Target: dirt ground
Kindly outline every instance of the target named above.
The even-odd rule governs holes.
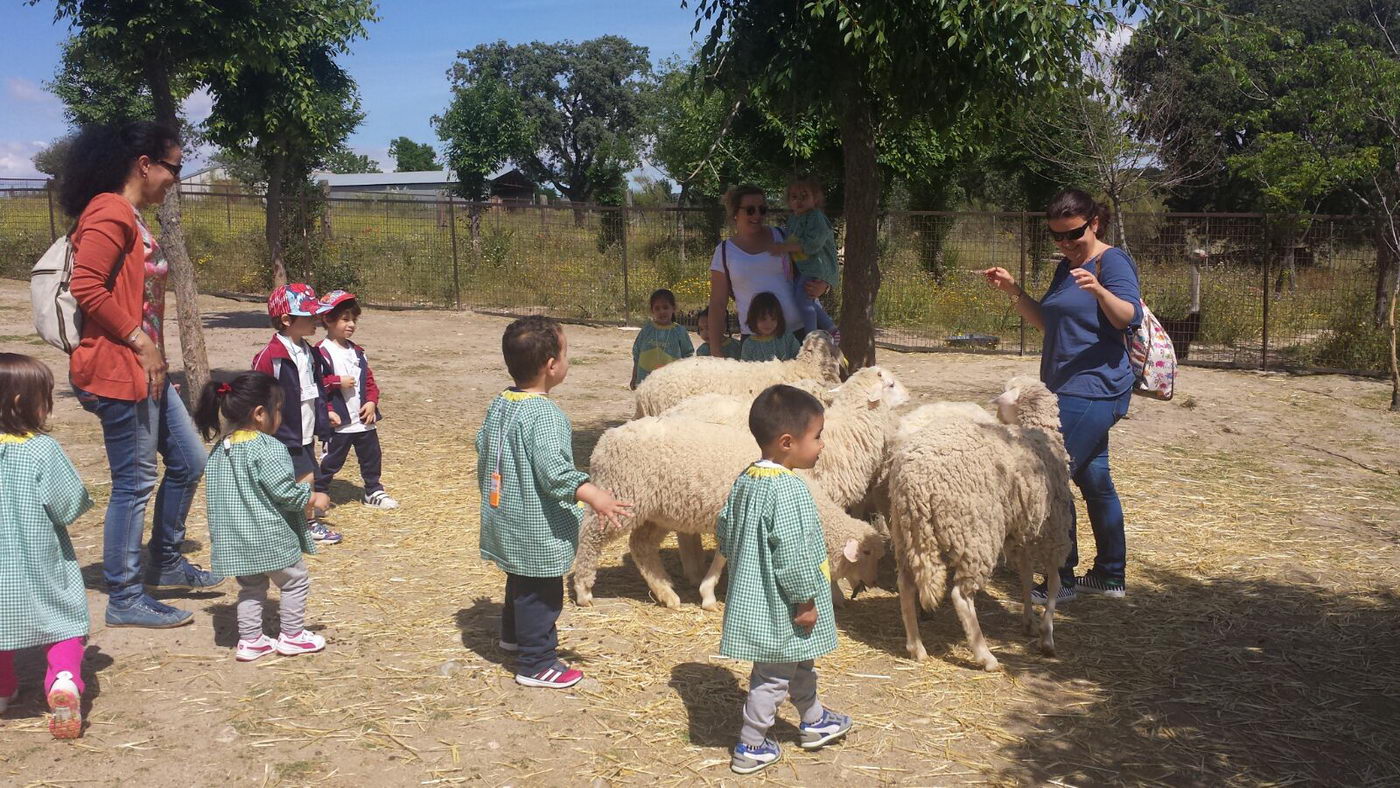
[[[1081,599],[1060,609],[1055,660],[1038,656],[1018,629],[1012,577],[1003,572],[981,601],[981,623],[1005,670],[989,675],[973,669],[953,612],[943,605],[922,624],[930,660],[906,660],[893,583],[864,595],[838,615],[841,648],[819,664],[824,702],[855,717],[857,727],[845,743],[811,754],[786,745],[784,761],[757,779],[786,784],[1250,784],[1273,783],[1396,784],[1400,775],[1400,418],[1382,411],[1389,395],[1384,381],[1325,376],[1302,377],[1187,368],[1173,403],[1139,401],[1113,433],[1113,468],[1128,516],[1129,596],[1123,600]],[[498,351],[505,319],[468,313],[371,311],[359,330],[384,393],[385,482],[404,507],[391,513],[363,509],[353,462],[335,488],[331,521],[347,538],[308,560],[314,577],[308,624],[330,643],[322,655],[235,663],[234,588],[165,595],[172,604],[196,611],[195,624],[171,632],[104,628],[101,582],[101,515],[110,485],[98,425],[61,385],[52,427],[100,504],[71,528],[88,581],[92,629],[86,657],[90,728],[76,742],[51,741],[44,719],[41,654],[21,655],[22,697],[0,720],[0,784],[115,785],[565,785],[734,783],[725,753],[736,734],[748,666],[717,657],[721,615],[700,610],[695,591],[677,583],[686,607],[672,612],[655,604],[617,542],[600,572],[593,609],[567,605],[560,623],[564,652],[590,676],[574,690],[557,693],[517,688],[495,643],[504,576],[478,558],[473,438],[490,397],[507,384]],[[576,454],[582,466],[600,432],[630,416],[628,332],[570,325],[573,371],[555,396],[577,429]],[[881,353],[881,360],[921,399],[986,400],[1008,376],[1035,371],[1033,358]],[[241,370],[269,335],[261,305],[207,298],[202,301],[211,361],[218,369]],[[0,282],[0,350],[36,354],[63,376],[67,360],[32,337],[24,284]],[[189,557],[208,564],[202,495],[189,518]],[[793,742],[791,709],[774,734]],[[680,562],[669,542],[664,557],[677,577]],[[1086,527],[1080,549],[1094,553]]]

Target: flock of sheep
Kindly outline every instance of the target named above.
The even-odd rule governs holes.
[[[823,452],[815,468],[803,473],[820,511],[830,560],[833,600],[840,606],[845,598],[837,582],[845,579],[854,592],[874,583],[889,541],[897,564],[901,611],[909,656],[922,661],[927,655],[918,631],[918,608],[933,609],[949,592],[977,663],[989,672],[999,667],[981,632],[972,600],[1002,556],[1020,573],[1026,624],[1047,655],[1053,655],[1053,612],[1059,582],[1057,570],[1067,557],[1073,512],[1068,459],[1059,433],[1057,398],[1034,378],[1013,378],[996,401],[996,417],[972,402],[940,402],[908,410],[909,393],[890,371],[872,366],[839,381],[839,357],[827,333],[813,332],[795,360],[756,363],[704,357],[681,360],[654,372],[638,387],[636,419],[603,433],[591,457],[592,480],[635,506],[624,530],[607,529],[591,511],[586,515],[572,575],[577,604],[590,606],[602,546],[626,534],[633,561],[659,603],[676,609],[681,603],[660,560],[659,546],[668,532],[676,531],[686,580],[698,584],[703,608],[716,610],[715,587],[725,562],[717,550],[706,570],[701,537],[712,531],[735,478],[759,453],[746,422],[753,397],[772,384],[785,383],[814,393],[827,404]],[[1047,576],[1049,602],[1038,620],[1030,596],[1036,571]]]

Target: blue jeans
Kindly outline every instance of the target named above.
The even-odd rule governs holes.
[[[835,327],[835,323],[825,311],[819,300],[807,295],[804,284],[817,280],[813,277],[799,274],[793,284],[793,297],[798,311],[802,318],[805,332],[820,330],[830,333]],[[795,330],[795,326],[788,329]]]
[[[1071,461],[1071,477],[1083,496],[1095,539],[1097,553],[1093,566],[1099,575],[1121,580],[1125,576],[1126,552],[1123,509],[1111,479],[1108,452],[1108,437],[1111,427],[1129,411],[1130,391],[1116,399],[1094,399],[1062,394],[1058,395],[1062,435]],[[1060,572],[1062,584],[1071,588],[1075,583],[1075,568],[1079,561],[1076,528],[1071,526],[1071,549],[1065,565]]]
[[[148,501],[158,479],[157,452],[164,460],[166,471],[156,493],[154,520],[149,546],[151,565],[169,569],[181,563],[180,547],[185,537],[185,521],[206,463],[205,450],[190,416],[173,385],[167,382],[162,398],[132,401],[101,397],[75,387],[75,393],[82,407],[100,418],[112,481],[111,495],[105,515],[103,563],[110,603],[130,603],[144,594],[141,572],[141,543]]]

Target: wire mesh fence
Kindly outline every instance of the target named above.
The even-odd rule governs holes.
[[[460,201],[392,194],[290,198],[284,206],[284,256],[290,276],[324,289],[340,287],[354,291],[369,304],[396,307],[468,308],[510,314],[541,313],[585,321],[637,323],[647,314],[647,296],[658,287],[674,291],[683,320],[708,302],[710,260],[726,228],[721,214],[706,209]],[[1251,367],[1384,371],[1388,352],[1382,324],[1385,268],[1367,217],[1322,217],[1283,233],[1263,216],[1239,214],[1127,214],[1120,218],[1121,241],[1139,265],[1144,295],[1188,362]],[[882,282],[875,312],[880,344],[903,349],[1038,353],[1041,334],[1021,321],[1006,297],[988,288],[978,272],[990,266],[1006,267],[1032,296],[1043,293],[1060,260],[1039,213],[913,212],[882,214],[878,234]],[[268,290],[272,269],[265,235],[266,203],[258,194],[186,193],[182,199],[183,227],[202,291],[258,295]],[[0,181],[0,275],[20,279],[69,222],[51,199],[51,191],[28,183]],[[826,304],[833,316],[839,311],[839,291]],[[833,216],[839,241],[844,222]]]

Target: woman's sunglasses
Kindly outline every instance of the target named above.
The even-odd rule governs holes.
[[[1056,241],[1075,241],[1080,239],[1085,233],[1092,223],[1092,218],[1078,228],[1067,231],[1060,231],[1048,230],[1050,237]]]
[[[182,164],[172,164],[163,160],[155,160],[154,163],[161,165],[171,173],[177,180],[180,178],[182,169]]]
[[[748,206],[743,206],[740,210],[747,214],[748,216],[752,216],[756,213],[761,216],[766,216],[768,212],[768,207],[765,205],[756,206],[750,205]]]

